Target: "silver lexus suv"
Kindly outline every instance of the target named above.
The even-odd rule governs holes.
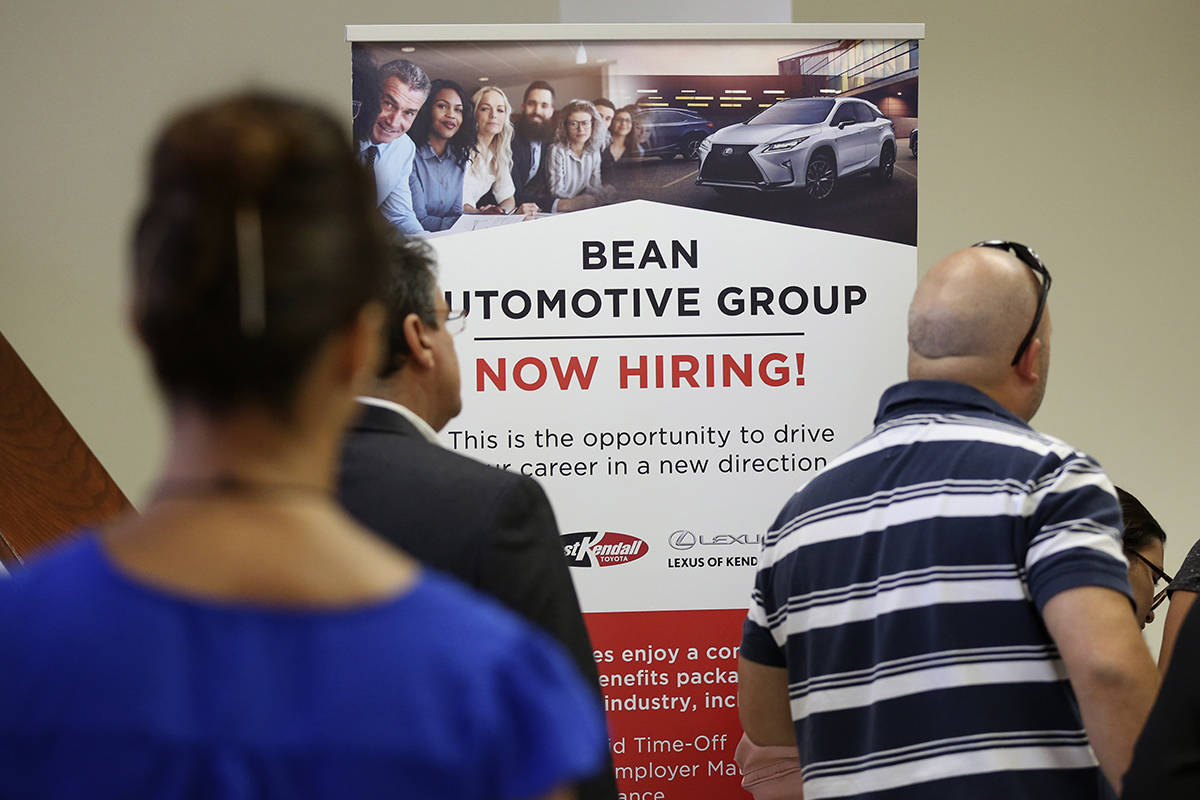
[[[699,147],[700,167],[696,183],[719,188],[746,188],[759,190],[802,189],[816,202],[830,198],[841,178],[870,170],[881,184],[892,179],[896,154],[894,126],[872,103],[857,98],[829,98],[813,97],[779,102],[747,121],[721,129],[704,140]]]

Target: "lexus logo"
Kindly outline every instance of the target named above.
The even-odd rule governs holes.
[[[730,147],[725,147],[722,151],[722,156],[731,156],[734,152],[734,148]]]
[[[678,550],[688,550],[695,546],[697,542],[697,538],[695,534],[687,530],[677,530],[671,534],[668,541],[671,547]]]
[[[735,546],[755,546],[761,544],[762,536],[758,534],[735,533],[729,534],[696,534],[688,530],[679,529],[673,532],[668,538],[668,544],[672,549],[685,551],[697,546],[718,546],[722,547]]]

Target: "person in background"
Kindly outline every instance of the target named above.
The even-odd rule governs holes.
[[[640,144],[641,126],[637,119],[637,108],[633,105],[628,105],[616,110],[609,127],[610,143],[602,152],[601,171],[602,181],[607,184],[613,182],[617,165],[624,167],[643,154]]]
[[[369,139],[374,125],[380,113],[380,98],[381,94],[378,71],[373,62],[369,53],[364,50],[354,50],[352,58],[352,125],[354,141],[359,142]]]
[[[1198,543],[1190,550],[1178,577],[1170,585],[1174,589],[1165,624],[1159,665],[1163,675],[1162,687],[1136,745],[1131,765],[1125,776],[1123,800],[1193,800],[1200,796],[1200,682],[1195,678],[1200,670],[1200,614],[1193,608],[1196,592],[1186,587],[1195,587]]]
[[[430,79],[418,65],[405,59],[395,59],[384,64],[379,70],[379,110],[365,137],[359,140],[359,158],[374,176],[377,206],[384,217],[401,234],[421,233],[422,228],[413,211],[410,185],[415,149],[414,143],[406,134],[429,93]]]
[[[616,111],[616,107],[612,101],[603,97],[593,99],[592,103],[603,122],[603,128],[609,131]]]
[[[512,213],[516,207],[515,188],[511,177],[513,128],[510,119],[511,110],[506,95],[499,87],[489,86],[479,89],[473,96],[477,137],[473,155],[466,169],[463,187],[463,210],[467,213]]]
[[[1190,549],[1174,578],[1170,581],[1166,591],[1169,598],[1169,607],[1164,621],[1159,660],[1160,673],[1166,674],[1179,633],[1180,628],[1200,593],[1200,541],[1196,541]]]
[[[741,787],[756,800],[803,800],[803,773],[796,744],[765,746],[756,745],[744,732],[735,749],[734,759],[742,776]]]
[[[547,81],[535,80],[528,85],[522,97],[521,113],[514,121],[512,176],[518,203],[534,202],[544,211],[551,211],[554,200],[546,196],[545,171],[550,138],[554,135],[552,122],[555,111],[555,91]]]
[[[454,81],[439,79],[432,82],[429,96],[414,120],[410,134],[417,146],[410,184],[414,212],[424,231],[433,232],[449,229],[463,212],[463,191],[465,168],[471,157],[476,140],[475,117],[472,103],[460,85]]]
[[[492,597],[557,640],[571,657],[599,703],[602,698],[597,668],[552,509],[543,489],[534,479],[514,471],[499,469],[443,447],[436,434],[462,409],[459,365],[453,339],[464,321],[461,313],[451,313],[437,284],[432,251],[420,242],[397,249],[390,275],[385,332],[388,346],[374,385],[358,398],[362,410],[343,443],[337,493],[345,508],[364,525],[421,562]],[[606,760],[600,772],[579,783],[579,800],[616,800],[617,789],[611,764]]]
[[[376,214],[373,192],[340,122],[308,105],[265,94],[246,94],[185,110],[168,124],[153,147],[146,200],[136,226],[131,314],[167,406],[169,446],[163,469],[141,511],[33,561],[0,586],[0,793],[14,798],[301,798],[564,798],[576,777],[596,772],[608,746],[599,704],[557,645],[504,610],[418,565],[349,518],[333,496],[334,471],[342,435],[381,356],[388,232]]]
[[[546,176],[549,193],[555,198],[568,199],[586,194],[596,198],[598,202],[606,202],[611,192],[603,186],[600,169],[601,153],[607,143],[607,132],[594,105],[588,101],[572,100],[559,113],[553,142],[550,147]]]
[[[1166,590],[1156,593],[1157,584],[1161,581],[1171,582],[1162,568],[1164,557],[1165,532],[1143,504],[1133,495],[1120,487],[1115,487],[1123,517],[1122,548],[1129,563],[1128,573],[1133,595],[1136,617],[1142,629],[1155,619],[1154,610],[1166,597]]]

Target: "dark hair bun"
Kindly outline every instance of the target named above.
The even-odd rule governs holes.
[[[135,232],[135,321],[150,352],[157,378],[170,399],[186,398],[217,414],[246,402],[258,402],[286,415],[290,408],[296,382],[322,341],[348,323],[367,302],[381,297],[386,258],[386,235],[375,207],[373,188],[339,125],[330,116],[306,104],[266,94],[245,94],[186,110],[167,125],[154,146],[146,201]],[[258,324],[247,326],[247,305]]]

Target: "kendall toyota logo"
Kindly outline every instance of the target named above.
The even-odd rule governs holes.
[[[607,531],[585,531],[560,535],[564,545],[564,554],[570,567],[612,566],[628,563],[644,556],[649,551],[646,542],[631,535]]]
[[[761,536],[757,534],[728,534],[698,535],[688,530],[676,530],[669,537],[668,542],[672,549],[686,551],[698,546],[727,546],[738,545],[755,546],[761,542]]]

